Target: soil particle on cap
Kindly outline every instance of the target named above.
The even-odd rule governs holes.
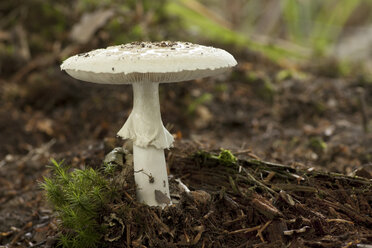
[[[128,49],[133,48],[162,48],[169,47],[173,48],[178,45],[179,45],[179,42],[169,41],[151,42],[141,42],[135,41],[137,42],[132,42],[128,44],[124,44],[119,47]],[[188,44],[190,44],[189,42]]]
[[[82,54],[78,54],[77,56],[82,57],[89,57],[90,56],[89,53],[80,53]]]

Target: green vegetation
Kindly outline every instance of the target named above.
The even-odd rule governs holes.
[[[223,149],[221,148],[220,152],[218,155],[207,152],[201,151],[198,152],[193,156],[201,162],[201,164],[208,164],[210,163],[205,163],[209,160],[210,160],[211,164],[215,166],[216,165],[223,165],[227,166],[232,167],[236,166],[238,160],[233,154],[230,150]]]
[[[80,248],[85,247],[100,247],[100,242],[104,228],[100,223],[101,214],[103,214],[105,209],[105,204],[113,201],[114,192],[110,186],[108,181],[103,174],[91,168],[87,168],[82,170],[78,169],[69,172],[69,168],[52,159],[52,178],[45,178],[45,183],[42,183],[42,187],[46,192],[46,197],[55,210],[61,222],[63,232],[60,238],[59,244],[64,247]]]
[[[309,141],[309,147],[318,152],[322,152],[326,150],[327,148],[327,143],[320,137],[312,137]]]
[[[275,93],[276,95],[276,90],[273,84],[270,79],[269,80],[268,78],[264,80],[263,84],[261,84],[261,86],[258,91],[259,96],[266,101],[272,103],[274,99]]]
[[[182,25],[188,30],[198,36],[200,36],[212,41],[216,41],[220,43],[239,46],[240,48],[245,47],[261,53],[274,61],[280,62],[279,61],[288,57],[295,59],[304,58],[302,55],[292,51],[281,48],[272,44],[262,44],[258,42],[255,42],[247,36],[242,33],[238,32],[222,26],[211,19],[189,8],[185,5],[183,0],[177,1],[169,1],[166,7],[168,13],[179,17]]]
[[[230,165],[236,164],[237,160],[238,161],[236,157],[234,156],[230,150],[221,149],[221,150],[217,158],[221,163],[229,166]]]
[[[187,113],[191,115],[195,113],[195,111],[197,108],[199,106],[212,101],[213,97],[213,95],[209,93],[204,93],[199,97],[193,100],[189,105],[187,111]]]

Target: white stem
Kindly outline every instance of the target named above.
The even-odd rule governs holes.
[[[132,84],[133,88],[133,109],[125,124],[117,134],[125,139],[129,139],[133,140],[134,175],[137,188],[137,200],[151,206],[164,206],[171,203],[170,201],[169,186],[165,158],[164,149],[171,147],[173,143],[173,137],[165,128],[161,119],[158,87],[160,83],[141,83],[137,82]]]
[[[142,83],[133,83],[133,109],[126,122],[123,127],[119,130],[118,135],[125,139],[131,139],[136,146],[143,147],[153,146],[159,149],[163,149],[171,147],[174,140],[172,135],[165,128],[161,119],[161,118],[158,87],[160,83]]]
[[[166,201],[162,200],[164,197],[170,199],[168,177],[167,172],[164,151],[163,149],[156,149],[155,147],[151,147],[143,148],[133,144],[134,173],[135,180],[136,184],[137,194],[137,200],[146,204],[150,206],[163,206],[167,205]],[[159,191],[164,196],[159,198],[159,192],[157,198],[155,191]],[[168,204],[171,204],[169,201]]]

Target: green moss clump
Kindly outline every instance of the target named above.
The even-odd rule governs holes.
[[[318,152],[322,152],[326,150],[327,148],[327,143],[320,137],[312,137],[311,139],[310,137],[309,144],[308,142],[309,147],[313,149],[314,151]]]
[[[218,159],[222,164],[230,166],[231,165],[236,164],[237,160],[237,159],[232,153],[230,150],[221,149],[221,151],[218,156]]]
[[[238,160],[233,154],[230,150],[221,149],[220,153],[217,155],[212,154],[204,151],[200,151],[195,154],[194,156],[199,162],[199,164],[202,164],[208,166],[214,166],[219,165],[230,166],[232,167],[237,165]]]
[[[104,234],[104,226],[99,224],[100,217],[104,211],[104,205],[114,198],[114,191],[111,189],[109,180],[105,178],[103,174],[91,168],[87,168],[82,170],[78,169],[69,172],[69,168],[52,159],[52,178],[44,178],[45,181],[41,185],[46,192],[46,196],[48,200],[52,205],[61,221],[62,231],[59,244],[64,247],[80,248],[85,247],[101,247],[102,232]]]

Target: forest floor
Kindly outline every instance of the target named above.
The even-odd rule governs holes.
[[[175,147],[167,151],[168,167],[173,178],[180,178],[195,194],[178,193],[179,204],[162,210],[144,206],[136,202],[133,195],[126,199],[133,209],[141,209],[144,218],[156,231],[142,231],[133,220],[127,220],[125,231],[119,241],[108,243],[112,248],[124,243],[131,247],[368,247],[361,245],[372,244],[372,125],[369,119],[372,115],[372,84],[361,78],[345,78],[329,77],[319,71],[286,69],[248,52],[240,52],[237,57],[239,64],[229,75],[181,83],[161,85],[160,96],[163,122],[176,138]],[[0,235],[0,247],[53,247],[59,234],[59,224],[40,187],[43,177],[50,175],[50,159],[63,160],[74,168],[82,168],[86,165],[96,168],[100,166],[106,154],[124,143],[115,136],[132,109],[132,90],[130,86],[95,85],[75,80],[59,70],[58,59],[38,57],[0,80]],[[209,156],[203,158],[194,155],[201,150],[217,154],[220,148],[228,149],[240,159],[230,167]]]

